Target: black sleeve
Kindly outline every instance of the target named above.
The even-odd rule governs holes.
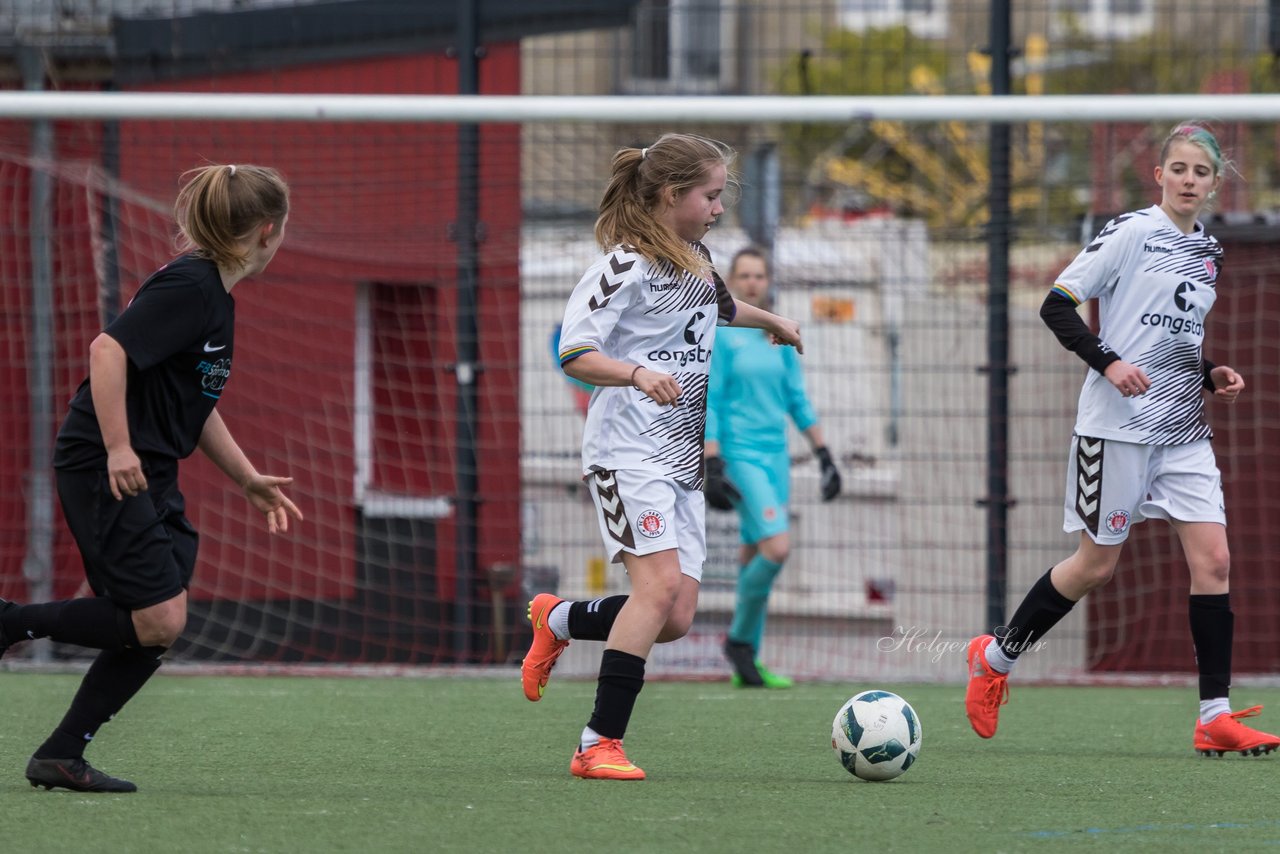
[[[711,273],[715,286],[719,325],[726,325],[732,322],[737,312],[737,306],[733,296],[718,273],[712,268]],[[709,262],[713,262],[708,248],[700,242],[695,242],[694,246],[697,252]]]
[[[717,272],[713,270],[712,276],[715,283],[718,314],[720,325],[726,325],[732,322],[737,312],[737,305],[724,282]]]
[[[137,368],[145,370],[189,346],[199,338],[204,324],[203,298],[198,286],[189,279],[178,275],[166,276],[162,273],[155,276],[138,292],[128,306],[104,331],[118,342]]]
[[[1078,313],[1076,304],[1066,297],[1051,291],[1041,305],[1040,317],[1065,348],[1075,353],[1092,368],[1100,373],[1104,373],[1107,366],[1122,358],[1091,332]]]
[[[1205,390],[1212,392],[1216,391],[1216,387],[1212,378],[1211,371],[1217,366],[1207,359],[1203,359],[1203,378],[1202,383]]]

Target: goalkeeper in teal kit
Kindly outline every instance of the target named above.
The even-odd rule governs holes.
[[[789,418],[810,443],[821,467],[821,495],[825,502],[839,495],[842,480],[825,445],[815,410],[806,395],[800,362],[793,348],[775,346],[761,329],[722,328],[715,339],[707,403],[705,496],[711,508],[738,511],[742,546],[735,610],[725,643],[725,653],[733,667],[732,684],[743,687],[786,688],[793,682],[768,670],[759,659],[769,593],[790,551],[788,507],[790,488],[790,461],[787,449],[787,422]],[[763,253],[748,247],[734,256],[727,285],[737,299],[760,307],[768,301],[769,273]]]

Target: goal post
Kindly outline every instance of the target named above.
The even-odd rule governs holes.
[[[1280,399],[1280,290],[1276,278],[1280,95],[729,98],[0,92],[0,316],[5,327],[0,392],[15,403],[0,414],[0,597],[27,600],[31,505],[55,500],[29,488],[33,430],[52,434],[86,368],[88,342],[174,249],[170,211],[179,173],[204,162],[259,162],[281,168],[294,192],[288,239],[265,275],[238,288],[236,375],[219,410],[259,471],[288,475],[307,518],[285,537],[268,537],[237,491],[199,455],[183,465],[183,488],[202,538],[189,630],[173,656],[192,661],[319,664],[515,666],[527,642],[524,601],[545,588],[575,599],[626,592],[621,568],[606,566],[579,470],[583,393],[557,369],[552,346],[568,292],[596,253],[591,226],[611,153],[673,129],[712,134],[747,156],[768,148],[780,161],[771,248],[778,311],[802,321],[806,383],[846,486],[837,502],[819,501],[817,465],[793,434],[791,553],[771,599],[766,643],[770,667],[806,679],[960,679],[965,639],[985,628],[987,363],[986,153],[990,123],[1008,123],[1012,137],[1009,281],[1009,605],[1075,544],[1061,530],[1063,477],[1078,388],[1086,370],[1042,325],[1036,309],[1055,276],[1110,216],[1155,202],[1151,172],[1161,137],[1176,120],[1210,120],[1234,163],[1208,227],[1226,246],[1226,262],[1206,337],[1206,356],[1242,371],[1250,387],[1235,407],[1208,406],[1226,490],[1237,615],[1237,671],[1248,674],[1279,666],[1273,615],[1280,593],[1269,567],[1280,547],[1268,514],[1280,499],[1272,420]],[[1191,671],[1185,623],[1186,570],[1168,526],[1138,525],[1113,583],[1072,614],[1025,667],[1030,675],[1079,677],[1107,671]],[[708,512],[709,552],[697,621],[688,638],[654,649],[652,676],[704,678],[725,673],[719,648],[733,603],[739,549],[733,516]],[[476,363],[460,366],[458,268],[458,124],[479,124],[477,170]],[[458,383],[476,388],[475,494],[459,494]],[[51,588],[57,597],[77,594],[79,558],[60,520],[54,522]],[[720,268],[752,238],[732,209],[706,240]],[[473,578],[458,577],[457,501],[477,507]],[[593,675],[599,662],[593,644],[573,644],[556,673]],[[740,205],[765,190],[744,175]],[[52,377],[52,403],[34,382],[44,370]],[[51,318],[39,313],[34,294],[50,297]],[[37,125],[52,141],[33,149]]]
[[[0,92],[0,118],[110,120],[141,119],[301,122],[550,123],[579,122],[637,124],[800,122],[833,124],[877,120],[920,122],[950,121],[1020,123],[1032,121],[1065,122],[1176,121],[1194,115],[1221,121],[1269,121],[1280,113],[1280,95],[1260,94],[969,96],[700,96],[694,97],[616,96],[253,94],[177,92]]]

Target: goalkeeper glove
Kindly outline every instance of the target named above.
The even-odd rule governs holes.
[[[739,491],[725,473],[725,463],[722,457],[716,456],[710,456],[705,458],[705,468],[704,489],[706,503],[714,509],[726,511],[733,509],[734,503],[741,500],[741,495]]]
[[[832,500],[840,494],[842,486],[842,480],[829,451],[826,447],[815,448],[815,454],[820,465],[821,477],[821,497],[824,502]]]

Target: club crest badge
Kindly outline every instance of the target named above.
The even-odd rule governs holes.
[[[649,509],[641,513],[637,519],[637,528],[640,534],[648,538],[653,539],[661,536],[666,531],[666,524],[664,516],[658,511],[654,509]]]
[[[1124,533],[1128,528],[1130,524],[1130,515],[1128,511],[1124,510],[1115,510],[1108,514],[1106,518],[1106,526],[1109,531],[1114,534]]]

